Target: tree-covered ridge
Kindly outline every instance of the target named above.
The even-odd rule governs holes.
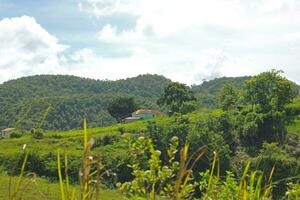
[[[165,85],[171,81],[163,76],[146,74],[147,75],[140,75],[136,77],[119,80],[115,81],[103,80],[95,80],[86,78],[82,78],[74,76],[64,75],[40,75],[25,77],[19,79],[8,81],[0,85],[0,92],[2,99],[9,98],[14,98],[14,100],[19,100],[19,99],[35,97],[64,96],[69,94],[88,93],[113,93],[117,92],[122,93],[128,93],[141,96],[148,97],[159,96],[163,89]]]
[[[119,96],[134,97],[138,107],[147,108],[158,109],[157,100],[163,92],[165,88],[172,81],[162,76],[158,75],[145,74],[133,78],[129,78],[115,81],[103,80],[96,80],[66,75],[40,75],[25,77],[5,82],[0,85],[0,129],[8,127],[14,127],[28,130],[34,127],[49,130],[67,130],[80,128],[83,116],[86,116],[90,126],[100,126],[112,124],[116,122],[107,112],[108,103]],[[216,94],[224,84],[231,83],[240,88],[249,77],[228,78],[224,77],[204,82],[200,85],[195,85],[191,87],[196,96],[197,100],[182,107],[182,110],[194,110],[194,106],[200,106],[216,108],[217,102]]]
[[[245,81],[252,77],[249,76],[244,76],[240,77],[228,77],[214,78],[216,79],[206,81],[206,79],[202,84],[198,85],[194,85],[192,86],[192,90],[196,93],[205,93],[214,94],[218,92],[223,85],[230,83],[238,87],[241,87]]]
[[[115,123],[115,121],[107,112],[107,104],[114,98],[118,96],[133,96],[139,106],[147,108],[158,108],[155,103],[156,99],[161,93],[165,85],[171,82],[170,80],[158,75],[151,75],[147,74],[131,78],[115,81],[97,80],[61,75],[40,75],[22,78],[6,82],[0,85],[0,128],[15,127],[22,129],[30,129],[34,127],[39,127],[49,130],[66,130],[80,128],[82,117],[86,116],[91,126],[101,126]]]

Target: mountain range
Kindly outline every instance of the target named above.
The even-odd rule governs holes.
[[[103,126],[117,123],[107,112],[107,105],[113,99],[119,96],[133,96],[139,106],[145,108],[158,108],[156,101],[167,84],[171,83],[171,80],[159,75],[144,74],[133,78],[129,78],[115,81],[101,80],[96,80],[66,75],[38,75],[20,78],[15,80],[11,80],[0,84],[0,128],[13,127],[20,129],[30,130],[31,128],[38,127],[47,130],[67,130],[80,128],[82,125],[82,120],[85,115],[90,126]],[[223,77],[208,81],[204,81],[201,85],[192,85],[191,88],[196,94],[214,95],[224,84],[231,82],[238,86],[242,85],[242,83],[250,77],[241,77],[233,78]]]

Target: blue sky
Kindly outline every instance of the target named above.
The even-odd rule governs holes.
[[[153,73],[165,75],[173,80],[190,84],[199,83],[204,79],[211,79],[216,77],[250,75],[272,69],[280,69],[284,71],[286,76],[292,80],[300,83],[300,0],[184,0],[49,0],[0,0],[0,82],[24,76],[39,74],[69,74],[98,79],[117,79],[130,77],[146,73]]]

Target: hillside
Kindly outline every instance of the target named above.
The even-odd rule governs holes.
[[[143,107],[156,107],[155,100],[161,93],[166,84],[171,81],[160,75],[150,75],[148,74],[122,80],[114,81],[105,81],[82,78],[73,76],[57,75],[40,75],[22,78],[6,82],[0,85],[0,128],[11,127],[15,127],[23,129],[29,129],[33,127],[41,127],[48,130],[67,130],[81,127],[82,116],[86,116],[91,126],[101,126],[115,123],[114,120],[106,111],[107,103],[117,96],[134,96],[137,103]]]
[[[48,132],[44,134],[44,138],[39,140],[34,138],[29,134],[25,134],[20,138],[4,139],[0,140],[0,156],[0,169],[4,170],[13,169],[12,167],[20,156],[20,151],[25,143],[29,151],[28,170],[36,173],[38,177],[47,177],[48,179],[34,178],[39,184],[39,186],[31,185],[24,196],[29,198],[42,192],[49,197],[53,196],[57,197],[60,193],[54,194],[52,193],[60,190],[57,181],[57,171],[55,150],[60,149],[65,149],[69,157],[69,171],[71,180],[77,180],[79,162],[82,157],[83,148],[82,145],[83,130],[71,130],[73,131],[53,132]],[[103,155],[103,163],[106,168],[115,172],[118,181],[127,181],[131,179],[127,162],[129,162],[128,145],[123,136],[131,136],[135,138],[152,130],[149,126],[151,123],[160,130],[162,135],[166,134],[171,130],[176,132],[185,133],[186,129],[194,127],[197,123],[202,122],[201,124],[207,120],[214,118],[216,119],[222,115],[220,110],[210,111],[206,110],[200,111],[184,115],[182,119],[189,119],[186,121],[176,121],[176,117],[165,117],[125,124],[118,124],[105,127],[89,128],[88,132],[95,142],[93,149],[93,153],[101,152]],[[299,148],[300,128],[299,130],[300,121],[296,119],[295,123],[288,126],[289,133],[287,138],[288,140],[286,147],[295,158],[299,158]],[[223,147],[229,148],[228,146],[215,144],[213,140],[209,140],[204,144],[209,145],[212,149],[207,152],[207,156],[211,155],[214,148],[221,152]],[[102,197],[110,196],[106,199],[113,199],[111,194],[120,195],[114,187],[115,190],[100,190],[103,192]],[[288,163],[296,164],[295,169],[299,171],[299,161],[292,157],[289,157]],[[0,183],[6,184],[9,182],[9,178],[0,174]],[[104,183],[110,186],[114,184],[114,180],[107,176]],[[0,194],[7,194],[7,187],[4,186],[0,188]],[[196,145],[205,145],[197,138],[196,138]],[[209,132],[212,136],[215,140],[214,132]],[[231,143],[231,140],[227,141],[229,138],[225,138],[225,142]],[[232,156],[232,163],[237,162]],[[207,162],[204,158],[201,165]],[[250,157],[240,158],[243,159],[249,159]],[[73,187],[79,187],[76,183]],[[222,164],[222,168],[227,167]],[[47,182],[47,180],[52,180],[52,182]],[[219,143],[220,138],[217,138]],[[281,165],[286,165],[282,162]]]
[[[239,87],[247,80],[251,77],[249,76],[244,76],[240,77],[226,77],[216,78],[212,80],[206,81],[199,85],[194,85],[192,86],[192,90],[196,93],[203,93],[214,94],[225,84],[231,83]]]
[[[234,188],[229,199],[245,199],[252,194],[265,195],[269,198],[261,197],[256,199],[284,199],[288,193],[294,189],[289,186],[299,187],[300,161],[299,143],[300,139],[299,119],[300,99],[294,92],[294,84],[282,77],[276,72],[265,72],[253,77],[236,95],[228,90],[225,97],[218,102],[222,105],[223,100],[231,100],[231,96],[243,99],[244,107],[236,106],[238,102],[234,100],[229,102],[229,106],[223,106],[216,109],[206,107],[202,105],[190,112],[142,120],[130,123],[120,123],[109,126],[109,115],[105,112],[106,103],[116,96],[126,94],[121,92],[109,93],[96,93],[81,91],[77,93],[74,89],[65,90],[65,95],[58,96],[61,92],[45,86],[52,95],[51,97],[39,88],[41,97],[20,95],[20,99],[5,113],[7,118],[14,118],[18,126],[25,127],[45,127],[49,129],[59,129],[62,124],[64,129],[72,129],[83,124],[83,130],[53,131],[12,132],[9,137],[0,138],[0,179],[8,180],[8,176],[17,176],[25,168],[26,173],[41,177],[38,181],[45,182],[44,187],[51,184],[47,180],[55,181],[59,180],[62,189],[62,178],[59,172],[64,167],[65,180],[70,182],[74,188],[78,188],[81,182],[90,180],[81,178],[80,174],[87,172],[89,177],[94,177],[96,182],[112,190],[106,190],[103,196],[110,194],[118,189],[125,198],[132,194],[144,197],[146,193],[141,194],[137,191],[130,191],[131,185],[135,184],[138,179],[143,181],[137,187],[147,192],[153,178],[162,181],[161,185],[170,184],[170,188],[176,187],[176,174],[181,173],[179,166],[189,166],[189,160],[195,160],[192,171],[193,177],[188,175],[188,183],[193,188],[198,188],[203,182],[206,186],[211,179],[213,191],[208,187],[189,194],[191,198],[211,195],[212,199],[228,199],[223,197],[228,195],[229,187]],[[134,96],[139,105],[153,107],[157,96],[146,97],[140,94]],[[210,83],[203,83],[214,85],[216,90],[223,85],[218,82],[224,82],[224,78],[214,80]],[[172,199],[172,191],[168,194],[160,193],[167,188],[160,189],[158,184],[157,195],[163,194],[166,199]],[[196,95],[200,104],[199,96],[208,94],[203,91]],[[168,96],[176,96],[180,91],[176,90]],[[218,164],[218,172],[214,174],[216,160]],[[215,94],[211,89],[209,95],[215,98]],[[0,188],[0,193],[4,193],[8,189]],[[82,119],[83,115],[87,115],[88,122]],[[132,80],[142,82],[139,76]],[[94,164],[98,165],[97,170],[93,173]],[[31,189],[32,193],[36,191],[36,187]],[[144,75],[149,78],[156,75]],[[281,99],[274,105],[275,99]],[[108,125],[104,127],[95,127],[99,125]],[[261,180],[268,180],[265,185]],[[127,89],[133,93],[135,89]],[[168,88],[178,84],[171,84]],[[244,189],[239,187],[244,184]],[[251,178],[249,183],[247,176]],[[245,197],[240,198],[243,193]],[[267,99],[272,96],[272,100]],[[216,193],[212,195],[211,191]]]
[[[107,104],[114,98],[121,96],[133,96],[138,106],[145,108],[158,108],[156,101],[166,85],[172,81],[160,75],[153,75],[147,74],[135,77],[115,81],[101,80],[96,80],[65,75],[40,75],[25,77],[0,84],[0,129],[8,127],[15,127],[21,129],[29,130],[34,127],[42,128],[46,130],[64,130],[77,129],[82,126],[82,118],[86,116],[90,126],[93,127],[110,125],[116,123],[115,119],[110,116],[107,112]],[[216,103],[215,93],[225,84],[232,83],[238,87],[246,80],[251,77],[223,77],[207,81],[199,85],[194,85],[190,88],[197,94],[199,106],[210,108],[216,108]]]

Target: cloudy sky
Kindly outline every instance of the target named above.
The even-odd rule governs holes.
[[[300,83],[300,0],[50,0],[0,0],[0,82],[24,76],[39,74],[69,74],[98,79],[117,79],[135,76],[139,74],[150,73],[162,74],[173,80],[183,82],[188,84],[199,83],[204,79],[211,79],[216,77],[249,75],[272,69],[281,69],[289,79]]]

